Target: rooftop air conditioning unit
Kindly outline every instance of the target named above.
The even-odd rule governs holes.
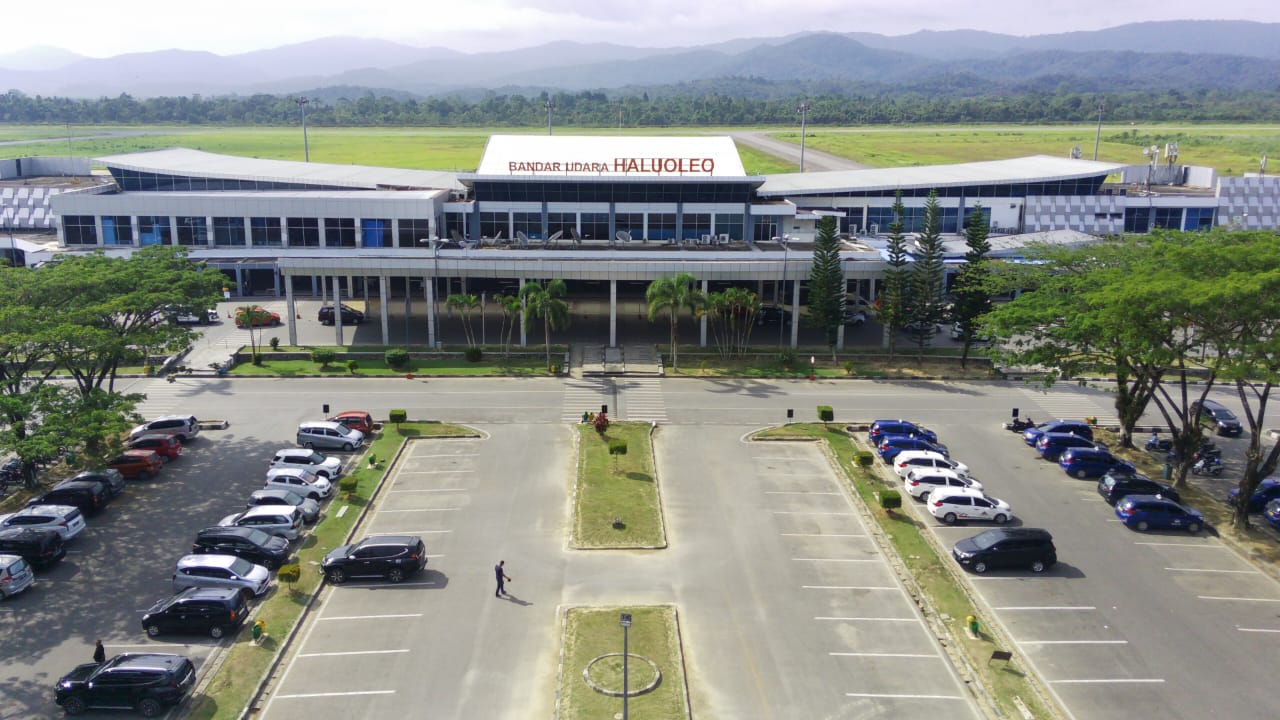
[[[879,228],[878,224],[869,224],[869,233],[872,237],[878,236]]]

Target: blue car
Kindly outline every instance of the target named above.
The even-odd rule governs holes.
[[[1068,433],[1076,435],[1092,440],[1093,436],[1092,427],[1083,421],[1075,420],[1054,420],[1024,431],[1024,442],[1030,446],[1035,446],[1041,435],[1048,433]]]
[[[922,438],[904,435],[893,435],[887,434],[881,436],[877,448],[882,459],[886,462],[891,462],[901,452],[905,450],[925,450],[939,453],[945,457],[949,457],[949,452],[945,445],[930,442]]]
[[[1045,460],[1057,462],[1062,453],[1069,449],[1078,448],[1087,448],[1092,449],[1097,447],[1092,441],[1083,437],[1069,433],[1043,433],[1036,442],[1035,448]]]
[[[924,427],[908,421],[902,420],[881,419],[873,421],[869,428],[868,439],[874,445],[878,446],[880,438],[884,435],[903,435],[920,437],[932,443],[937,443],[937,436],[935,432]]]
[[[1262,480],[1248,502],[1245,510],[1250,513],[1262,511],[1272,500],[1280,498],[1280,479],[1269,479]],[[1239,497],[1239,487],[1229,490],[1228,497],[1229,502],[1234,505]]]
[[[1264,516],[1273,529],[1280,530],[1280,500],[1273,500],[1267,504],[1264,512]]]
[[[1125,475],[1134,473],[1136,469],[1132,464],[1114,456],[1105,449],[1080,447],[1067,449],[1060,455],[1058,463],[1068,475],[1078,478],[1100,477],[1105,474],[1112,473]]]
[[[1191,533],[1197,533],[1204,527],[1204,519],[1200,512],[1158,495],[1127,495],[1115,505],[1115,512],[1120,521],[1131,528],[1143,531],[1150,529],[1184,529]]]

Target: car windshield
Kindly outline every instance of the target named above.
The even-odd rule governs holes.
[[[270,540],[270,535],[260,530],[254,529],[245,536],[248,541],[259,546],[265,546]]]
[[[1001,534],[995,531],[987,531],[972,538],[972,541],[979,549],[984,550],[991,547],[1001,540]]]
[[[306,461],[312,464],[322,464],[326,458],[324,456],[313,451],[310,455],[305,457]]]
[[[231,572],[240,577],[246,577],[252,570],[253,564],[242,558],[238,558],[228,566]]]

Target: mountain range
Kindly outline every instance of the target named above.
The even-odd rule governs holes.
[[[897,88],[934,93],[972,94],[1067,87],[1082,92],[1165,89],[1193,91],[1205,89],[1280,90],[1280,24],[1239,21],[1165,21],[1131,24],[1096,31],[1016,36],[973,30],[923,31],[897,37],[868,33],[801,33],[782,37],[737,39],[694,47],[646,48],[604,43],[557,42],[530,48],[465,53],[441,47],[421,47],[375,39],[333,37],[234,55],[172,49],[92,59],[46,45],[0,56],[0,91],[15,90],[31,95],[98,98],[127,94],[137,97],[206,95],[311,94],[328,98],[369,93],[407,98],[496,91],[516,93],[597,90],[622,93],[661,88],[733,85],[745,79],[812,89],[815,85],[849,90]]]

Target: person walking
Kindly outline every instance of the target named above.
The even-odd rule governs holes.
[[[495,573],[496,585],[495,597],[499,597],[506,594],[504,583],[511,581],[511,578],[505,574],[504,570],[505,560],[501,560],[494,568]]]
[[[97,639],[95,643],[95,647],[93,653],[93,659],[95,663],[101,664],[105,662],[106,658],[105,649],[101,640]]]

